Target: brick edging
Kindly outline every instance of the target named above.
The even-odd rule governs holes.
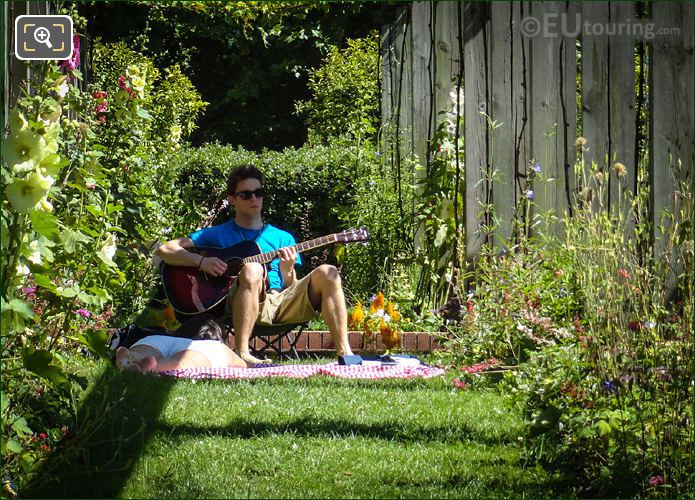
[[[296,346],[297,352],[317,352],[315,353],[335,351],[330,332],[326,331],[308,331],[304,330],[301,334]],[[401,345],[403,350],[410,352],[418,352],[425,353],[442,348],[438,341],[437,337],[427,332],[401,332]],[[362,331],[348,331],[350,347],[356,353],[364,351],[364,339]],[[386,350],[381,338],[381,334],[377,334],[376,349],[377,352],[382,352]],[[262,339],[251,339],[251,347],[255,348],[258,341],[258,347],[264,344]],[[283,352],[290,352],[289,343],[286,339],[283,343]]]

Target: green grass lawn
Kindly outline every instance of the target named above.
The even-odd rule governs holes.
[[[455,497],[460,498],[539,497],[558,496],[561,480],[539,468],[520,466],[521,419],[503,408],[501,397],[493,391],[456,391],[444,380],[349,381],[318,377],[302,380],[279,379],[256,381],[192,381],[117,372],[105,363],[83,367],[91,386],[80,407],[79,448],[63,451],[45,471],[25,497],[234,498],[238,497],[269,498],[315,497],[320,498]]]

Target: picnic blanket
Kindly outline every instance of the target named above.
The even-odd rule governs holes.
[[[190,368],[160,372],[161,375],[171,376],[181,378],[204,379],[255,379],[279,377],[296,378],[305,378],[318,375],[325,375],[338,378],[374,380],[385,379],[395,379],[430,378],[443,375],[446,371],[442,368],[427,366],[383,366],[341,365],[334,362],[327,364],[264,365],[254,368],[235,368],[231,367],[219,368]]]

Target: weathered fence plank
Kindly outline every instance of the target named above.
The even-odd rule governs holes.
[[[466,258],[471,259],[479,253],[485,238],[482,228],[486,221],[483,213],[483,204],[487,202],[488,185],[484,178],[489,168],[488,148],[489,144],[487,119],[481,112],[486,112],[489,108],[489,69],[490,65],[489,36],[489,4],[481,3],[466,3],[463,8],[464,62],[465,97],[464,104],[465,128],[465,171],[466,197],[464,203],[466,242]]]
[[[608,97],[609,93],[608,80],[608,63],[609,42],[607,34],[582,36],[582,135],[587,141],[585,157],[586,165],[590,166],[594,161],[598,166],[600,171],[603,171],[609,154],[608,124]],[[583,14],[582,21],[593,24],[604,23],[609,19],[609,6],[607,2],[587,2],[582,9]],[[599,200],[595,195],[593,201],[594,210],[598,208]],[[597,188],[596,184],[589,184],[593,188]],[[586,176],[582,182],[588,182]]]
[[[420,99],[410,99],[412,106],[412,153],[416,162],[420,165],[425,165],[427,156],[430,109],[432,105],[433,84],[431,78],[431,46],[430,25],[432,21],[430,2],[414,2],[411,7],[411,49],[410,60],[412,64],[412,87],[411,96],[424,96]]]
[[[609,98],[608,118],[609,150],[610,157],[608,164],[612,167],[617,161],[626,167],[626,173],[624,177],[618,178],[612,168],[608,177],[609,195],[608,202],[612,208],[617,205],[619,197],[619,186],[631,191],[636,173],[636,165],[634,164],[636,115],[635,101],[636,97],[635,88],[635,35],[625,30],[625,33],[611,36],[609,40],[609,64],[608,68]],[[610,4],[610,18],[612,23],[627,27],[635,17],[633,3],[621,2],[615,2]]]
[[[563,213],[566,206],[564,193],[565,189],[564,171],[563,167],[566,148],[564,144],[564,118],[562,113],[564,93],[560,76],[564,68],[564,41],[559,32],[552,36],[545,36],[541,33],[531,39],[531,82],[530,89],[532,114],[530,115],[532,150],[533,159],[541,164],[542,178],[532,186],[534,199],[540,213],[546,213],[552,210],[556,213]],[[537,3],[532,4],[532,13],[535,18],[541,20],[547,15],[558,19],[565,11],[564,4],[552,2]]]
[[[685,168],[681,175],[687,173],[692,176],[693,160],[693,118],[692,114],[693,94],[693,51],[692,28],[685,29],[684,21],[688,20],[692,24],[692,4],[670,2],[655,4],[653,16],[656,29],[677,29],[678,33],[667,35],[657,35],[653,41],[653,64],[651,74],[651,97],[652,107],[650,114],[652,118],[651,128],[653,139],[651,160],[653,205],[653,218],[657,235],[662,210],[671,208],[673,204],[674,181],[672,175],[680,175],[674,171],[680,160]],[[683,39],[687,32],[690,40]]]

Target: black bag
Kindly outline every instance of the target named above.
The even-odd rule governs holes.
[[[225,329],[213,316],[206,314],[200,314],[186,321],[175,331],[167,331],[157,327],[144,327],[132,324],[126,326],[115,330],[110,336],[108,343],[108,347],[113,351],[121,347],[129,348],[138,341],[148,336],[155,335],[163,335],[182,338],[190,338],[196,340],[217,340],[225,343],[228,335]]]

